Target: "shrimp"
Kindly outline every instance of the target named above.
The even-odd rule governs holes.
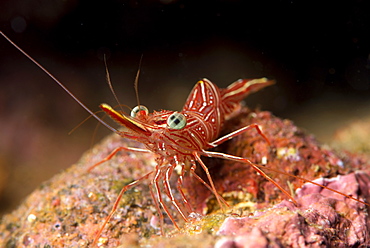
[[[242,79],[235,82],[225,89],[220,89],[207,79],[200,80],[193,88],[182,110],[178,112],[165,110],[149,113],[147,108],[141,104],[131,110],[131,116],[127,116],[115,110],[107,104],[101,104],[100,108],[121,126],[125,127],[125,131],[116,131],[120,136],[141,142],[145,145],[146,149],[123,147],[118,147],[107,157],[98,163],[92,166],[89,170],[108,160],[121,150],[141,152],[151,152],[157,155],[155,169],[122,189],[111,212],[97,235],[98,238],[104,227],[114,213],[123,194],[142,180],[151,177],[150,191],[161,221],[161,227],[163,227],[163,216],[160,211],[161,207],[169,217],[174,225],[179,228],[173,216],[164,202],[159,182],[163,181],[164,190],[166,195],[184,220],[188,221],[187,216],[174,196],[171,189],[170,180],[174,170],[178,165],[181,169],[178,184],[178,189],[182,197],[183,202],[189,211],[191,210],[184,193],[181,189],[182,180],[187,167],[193,175],[212,191],[221,207],[226,205],[222,197],[218,194],[208,169],[201,159],[201,155],[212,157],[228,157],[228,155],[220,153],[206,151],[217,146],[237,135],[253,128],[268,142],[267,138],[257,124],[251,124],[234,132],[217,139],[224,123],[240,105],[240,101],[251,93],[274,83],[274,81],[265,78],[248,80]],[[208,184],[195,173],[197,162],[207,175]],[[289,195],[285,190],[276,183],[261,170],[248,160],[252,167],[273,183],[284,192]]]

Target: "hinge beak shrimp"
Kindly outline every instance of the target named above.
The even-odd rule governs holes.
[[[212,191],[221,207],[227,204],[217,192],[207,166],[201,161],[201,156],[220,157],[227,159],[236,159],[232,155],[206,151],[252,128],[256,129],[265,140],[269,142],[256,123],[235,131],[225,136],[218,138],[224,122],[239,108],[241,100],[251,93],[274,83],[274,81],[263,78],[259,79],[242,79],[235,82],[225,89],[220,89],[207,79],[201,80],[194,86],[181,112],[164,110],[151,113],[142,105],[135,107],[131,112],[131,117],[115,110],[107,104],[101,104],[100,108],[119,124],[124,127],[124,131],[116,131],[120,136],[138,141],[144,144],[147,149],[142,149],[126,147],[120,147],[116,149],[106,158],[97,164],[93,165],[89,170],[108,160],[120,150],[124,150],[140,152],[152,152],[157,155],[155,170],[150,172],[146,175],[123,188],[118,197],[110,214],[106,219],[95,239],[94,244],[117,207],[119,201],[125,191],[139,183],[140,181],[151,177],[150,191],[160,217],[162,235],[163,233],[163,217],[161,207],[178,229],[175,219],[163,200],[162,189],[182,218],[188,222],[188,213],[193,212],[181,187],[184,175],[188,164],[190,164],[190,173],[204,185]],[[181,167],[177,188],[182,197],[182,202],[177,201],[169,181],[174,170],[177,166]],[[206,173],[208,182],[206,182],[194,172],[198,163]],[[257,167],[249,162],[257,171],[273,182],[270,178]],[[182,204],[186,207],[187,211],[183,210]]]

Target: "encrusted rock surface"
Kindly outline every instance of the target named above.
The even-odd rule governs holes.
[[[106,247],[133,247],[137,246],[168,247],[302,247],[357,247],[370,245],[368,206],[312,184],[305,184],[303,188],[295,193],[296,189],[302,186],[304,182],[296,178],[270,171],[268,167],[311,180],[324,177],[333,179],[320,179],[326,186],[370,203],[370,177],[367,170],[367,161],[362,157],[337,152],[316,142],[313,136],[306,134],[290,121],[274,117],[271,113],[259,111],[252,112],[244,107],[237,116],[227,122],[222,132],[226,133],[255,122],[261,126],[271,145],[266,142],[255,130],[251,130],[216,148],[217,151],[249,158],[253,163],[265,165],[264,171],[295,197],[296,205],[270,182],[257,173],[247,164],[238,163],[211,158],[204,158],[204,162],[210,170],[218,191],[231,206],[223,211],[218,210],[217,202],[211,192],[193,177],[185,173],[184,190],[196,213],[190,214],[189,223],[178,220],[181,230],[176,230],[167,218],[165,227],[166,237],[159,236],[158,219],[155,208],[148,189],[148,180],[125,193],[112,219],[103,231],[99,244]],[[46,182],[27,198],[19,208],[10,214],[4,216],[0,224],[0,245],[7,247],[90,247],[95,234],[110,211],[119,191],[123,186],[153,170],[155,155],[149,154],[122,152],[105,163],[88,172],[88,168],[105,157],[118,146],[128,146],[139,147],[137,143],[123,139],[116,135],[112,135],[84,155],[80,161],[69,169]],[[176,211],[168,201],[168,206],[177,218]],[[197,173],[203,176],[202,171],[198,168]]]
[[[363,204],[336,195],[332,192],[313,185],[306,184],[303,189],[299,192],[297,197],[298,207],[290,202],[284,201],[265,211],[257,212],[250,216],[244,217],[228,217],[222,225],[217,234],[228,237],[218,241],[218,247],[267,247],[267,245],[275,247],[349,247],[368,246],[369,235],[368,228],[368,214],[366,208]],[[363,192],[367,191],[366,200],[370,197],[368,190],[370,179],[369,174],[358,172],[328,180],[324,179],[324,185],[353,196],[357,197],[362,187],[366,187]]]

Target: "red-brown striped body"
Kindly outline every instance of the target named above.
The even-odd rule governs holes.
[[[273,83],[265,78],[248,80],[242,79],[235,82],[225,89],[220,89],[214,84],[206,79],[199,81],[192,90],[183,108],[179,113],[184,115],[187,121],[186,125],[183,129],[177,130],[168,127],[167,120],[175,111],[162,110],[147,114],[141,114],[134,118],[134,122],[145,128],[145,132],[130,130],[125,131],[120,134],[125,137],[128,136],[135,136],[137,140],[144,143],[149,150],[165,158],[175,156],[191,156],[189,159],[192,160],[192,154],[195,151],[200,151],[210,148],[209,143],[215,140],[219,135],[224,122],[240,105],[240,101],[244,99],[247,95]],[[119,116],[113,115],[110,111],[103,108],[108,114],[121,124],[127,127],[127,125],[121,121]]]

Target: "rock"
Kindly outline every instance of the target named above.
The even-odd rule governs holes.
[[[205,163],[209,169],[217,189],[231,207],[221,212],[213,194],[195,178],[186,173],[183,190],[193,209],[193,213],[189,213],[189,223],[184,223],[170,202],[165,199],[165,203],[181,228],[176,230],[169,219],[165,218],[165,236],[160,236],[157,214],[148,188],[149,180],[144,180],[137,186],[127,191],[123,196],[111,220],[105,228],[99,240],[99,245],[107,247],[136,247],[140,246],[163,247],[282,247],[325,247],[330,246],[353,247],[370,245],[368,212],[369,206],[317,186],[307,183],[293,195],[296,205],[272,183],[260,175],[248,164],[211,158],[204,158]],[[88,168],[104,158],[118,146],[140,147],[140,144],[122,138],[114,134],[85,154],[78,163],[43,184],[22,203],[17,210],[3,217],[0,226],[0,245],[7,247],[88,247],[110,211],[122,187],[152,171],[155,165],[155,155],[142,153],[121,152],[105,163],[88,172]],[[336,152],[328,147],[320,145],[311,135],[307,135],[290,121],[275,117],[269,112],[253,111],[243,108],[234,118],[228,121],[223,129],[225,134],[251,123],[258,123],[271,144],[267,142],[255,130],[251,130],[216,148],[215,151],[246,157],[259,166],[274,180],[289,192],[294,192],[305,183],[298,178],[277,173],[277,169],[309,180],[319,180],[328,187],[368,202],[370,177],[367,170],[367,161],[361,157]],[[178,191],[173,186],[175,198],[181,199]],[[196,172],[206,180],[199,167]],[[177,175],[173,175],[174,180],[170,183],[176,183]]]

